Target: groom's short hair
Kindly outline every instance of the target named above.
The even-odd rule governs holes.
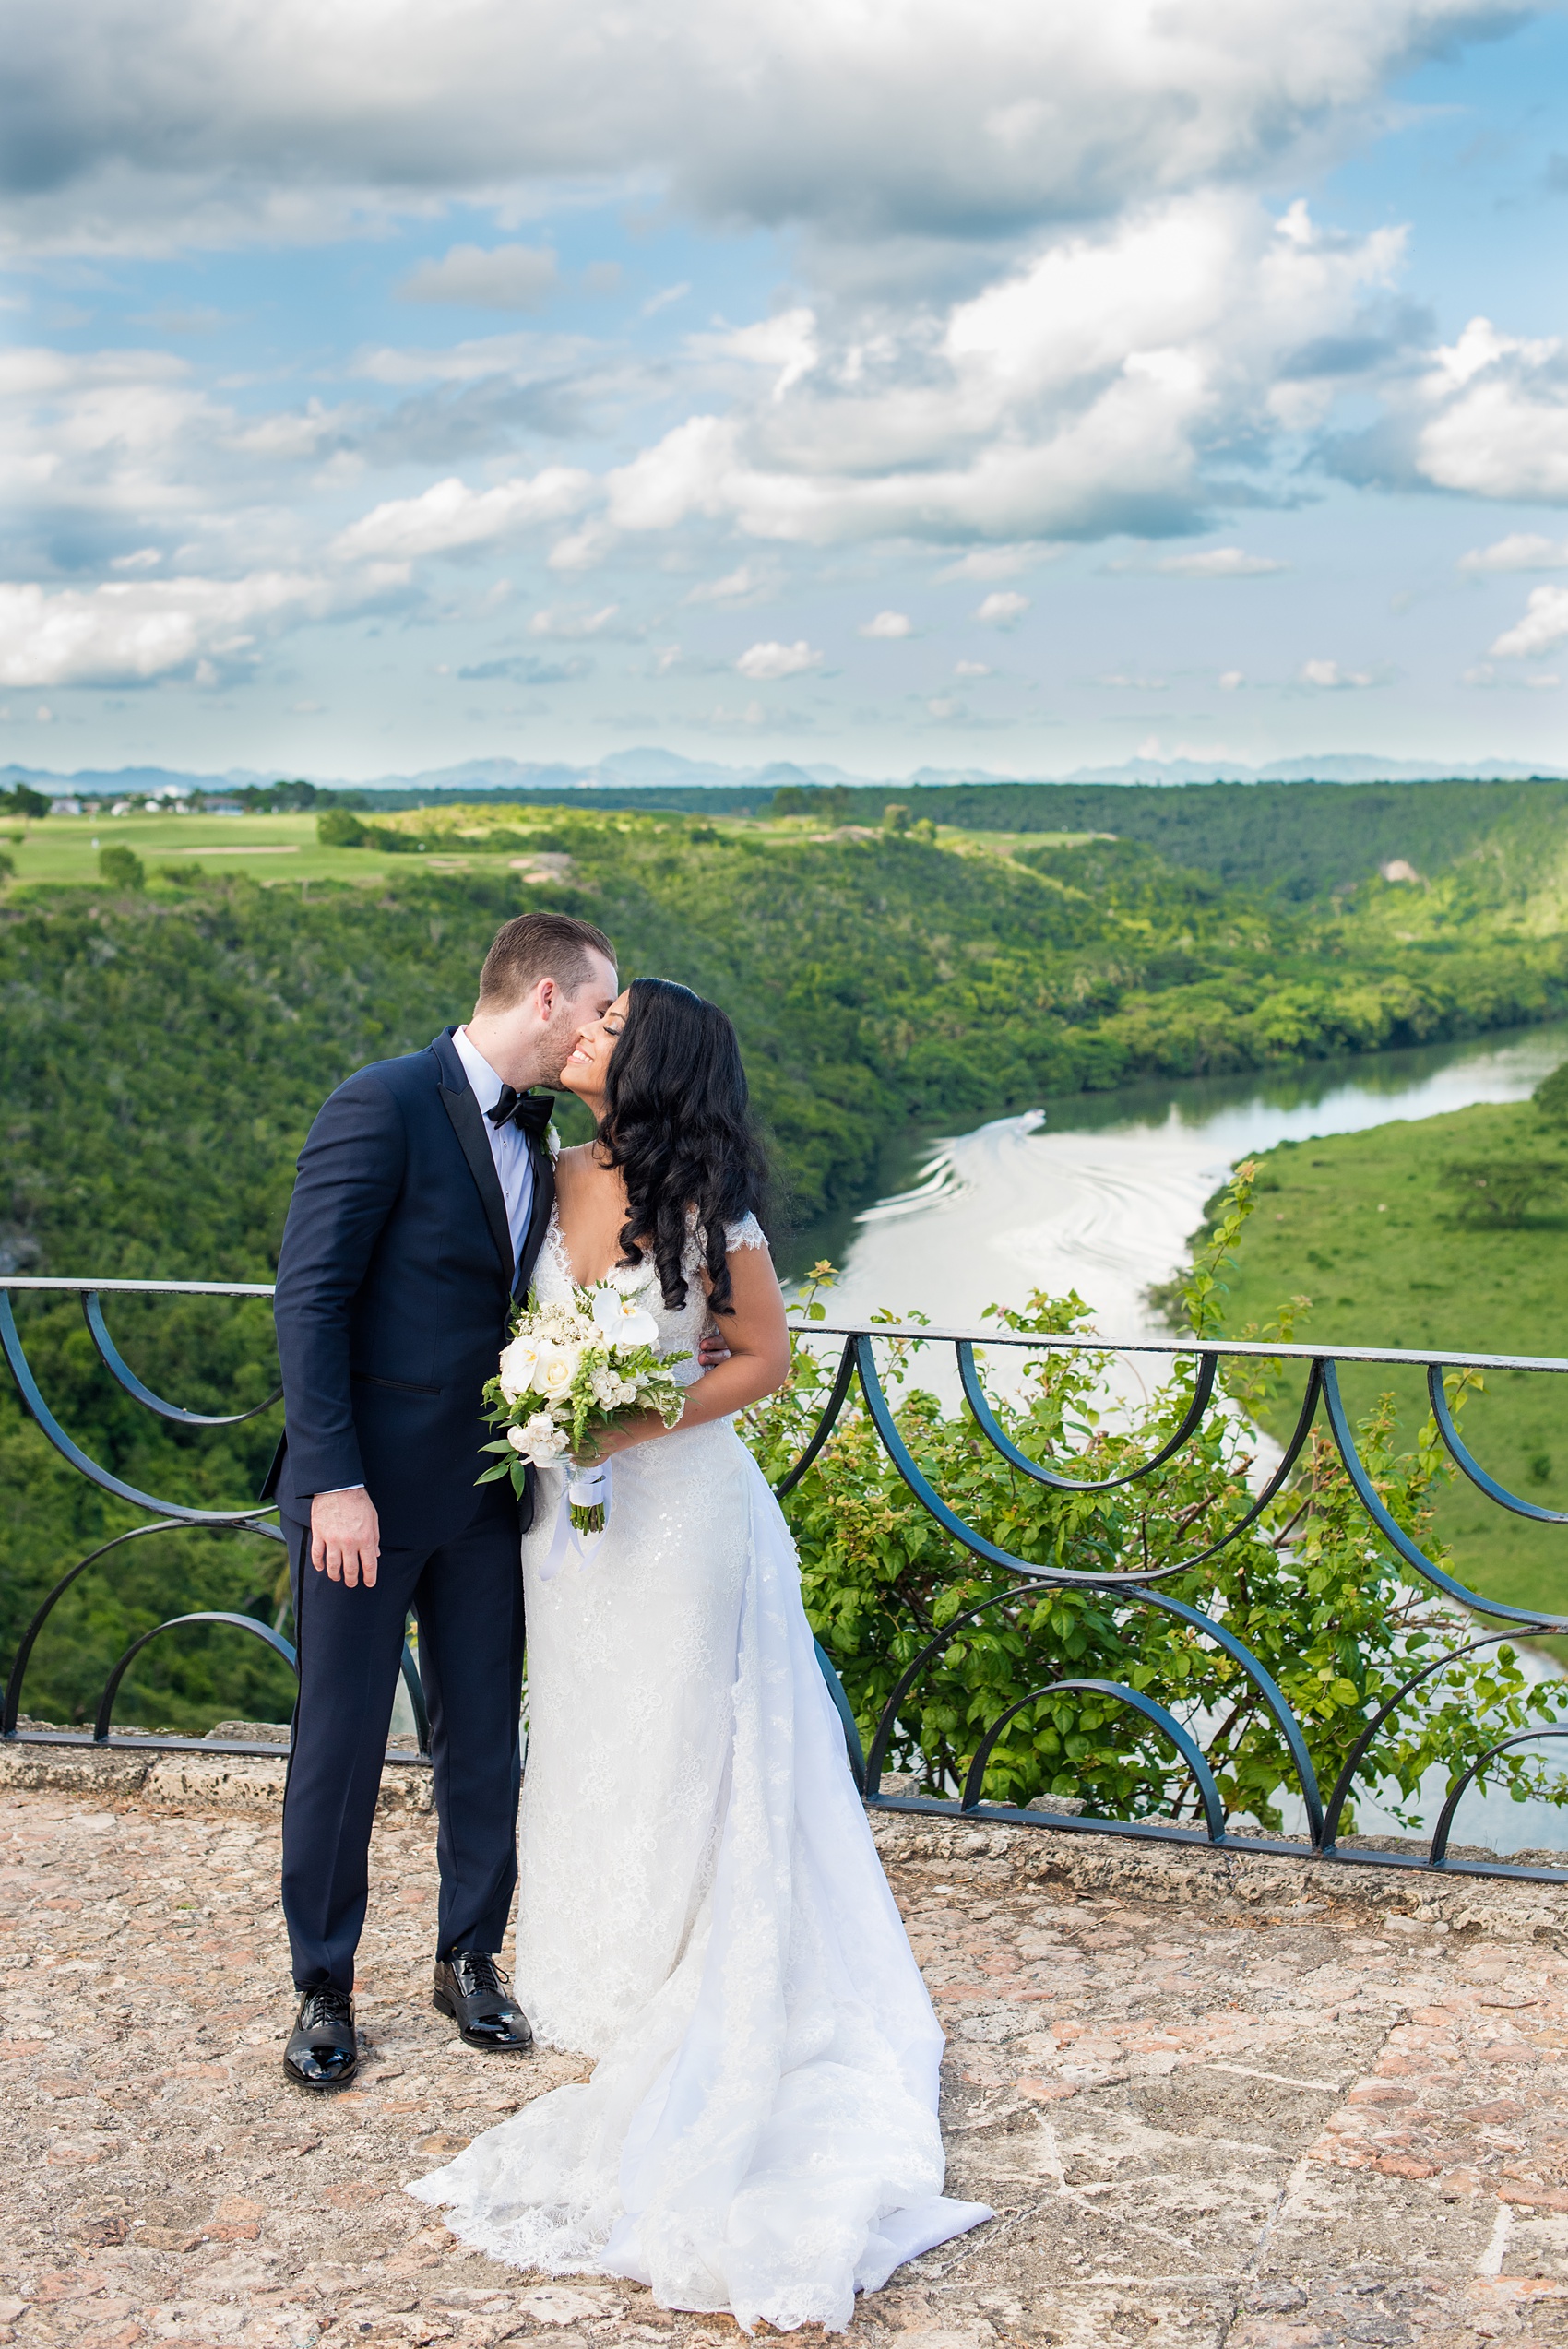
[[[508,920],[498,932],[487,955],[481,976],[479,1001],[481,1009],[505,1010],[523,1000],[542,979],[552,978],[568,995],[576,993],[590,976],[590,955],[600,955],[615,966],[614,951],[608,937],[593,924],[566,915],[549,912],[529,912]]]

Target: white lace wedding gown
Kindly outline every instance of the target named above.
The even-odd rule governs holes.
[[[729,1419],[673,1433],[615,1457],[609,1525],[600,1543],[544,1580],[564,1479],[546,1471],[523,1556],[528,1613],[529,1734],[521,1817],[517,1991],[541,2043],[597,2058],[591,2081],[541,2095],[408,2190],[441,2207],[457,2236],[517,2267],[632,2277],[669,2308],[732,2312],[742,2326],[849,2325],[856,2290],[878,2288],[896,2266],[992,2215],[985,2206],[945,2199],[937,2103],[942,2035],[879,1863],[802,1604],[795,1552],[779,1508]],[[667,1311],[651,1263],[614,1275],[658,1316],[662,1348],[695,1353],[707,1311],[692,1245],[687,1307]],[[536,1275],[540,1301],[570,1297],[570,1274],[553,1218]],[[766,1244],[750,1217],[729,1235],[731,1249]]]

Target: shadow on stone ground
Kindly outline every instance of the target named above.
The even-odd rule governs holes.
[[[992,2349],[992,2344],[1224,2344],[1226,2349],[1568,2341],[1568,1900],[1557,1888],[1321,1869],[1073,1835],[878,1815],[877,1834],[949,2038],[944,2102],[952,2190],[995,2205],[996,2222],[911,2265],[859,2308],[852,2339],[907,2349]],[[13,1750],[0,1774],[0,2042],[5,2107],[0,2341],[88,2349],[303,2349],[454,2344],[721,2343],[739,2340],[729,2319],[668,2315],[634,2286],[523,2276],[465,2249],[399,2189],[539,2091],[583,2072],[572,2060],[488,2058],[464,2050],[428,2004],[434,1829],[411,1773],[378,1824],[360,1998],[366,2061],[354,2091],[322,2102],[287,2086],[278,2059],[291,2005],[276,1889],[278,1764],[46,1767]]]

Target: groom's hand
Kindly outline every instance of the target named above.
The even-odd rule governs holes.
[[[366,1589],[375,1586],[379,1551],[379,1525],[377,1513],[365,1487],[314,1496],[311,1515],[311,1555],[314,1567],[352,1589],[362,1579]]]
[[[731,1350],[726,1345],[722,1335],[710,1323],[702,1334],[697,1349],[697,1359],[700,1367],[706,1370],[716,1368],[731,1358]]]

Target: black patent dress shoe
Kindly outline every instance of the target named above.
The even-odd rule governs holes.
[[[508,1979],[490,1955],[457,1952],[447,1960],[435,1962],[433,2005],[457,2023],[460,2038],[472,2046],[495,2051],[528,2052],[533,2047],[533,2034],[528,2019],[511,1995]]]
[[[296,2023],[283,2055],[284,2075],[295,2084],[318,2092],[346,2087],[358,2070],[359,2058],[352,1996],[326,1984],[303,1992]]]

